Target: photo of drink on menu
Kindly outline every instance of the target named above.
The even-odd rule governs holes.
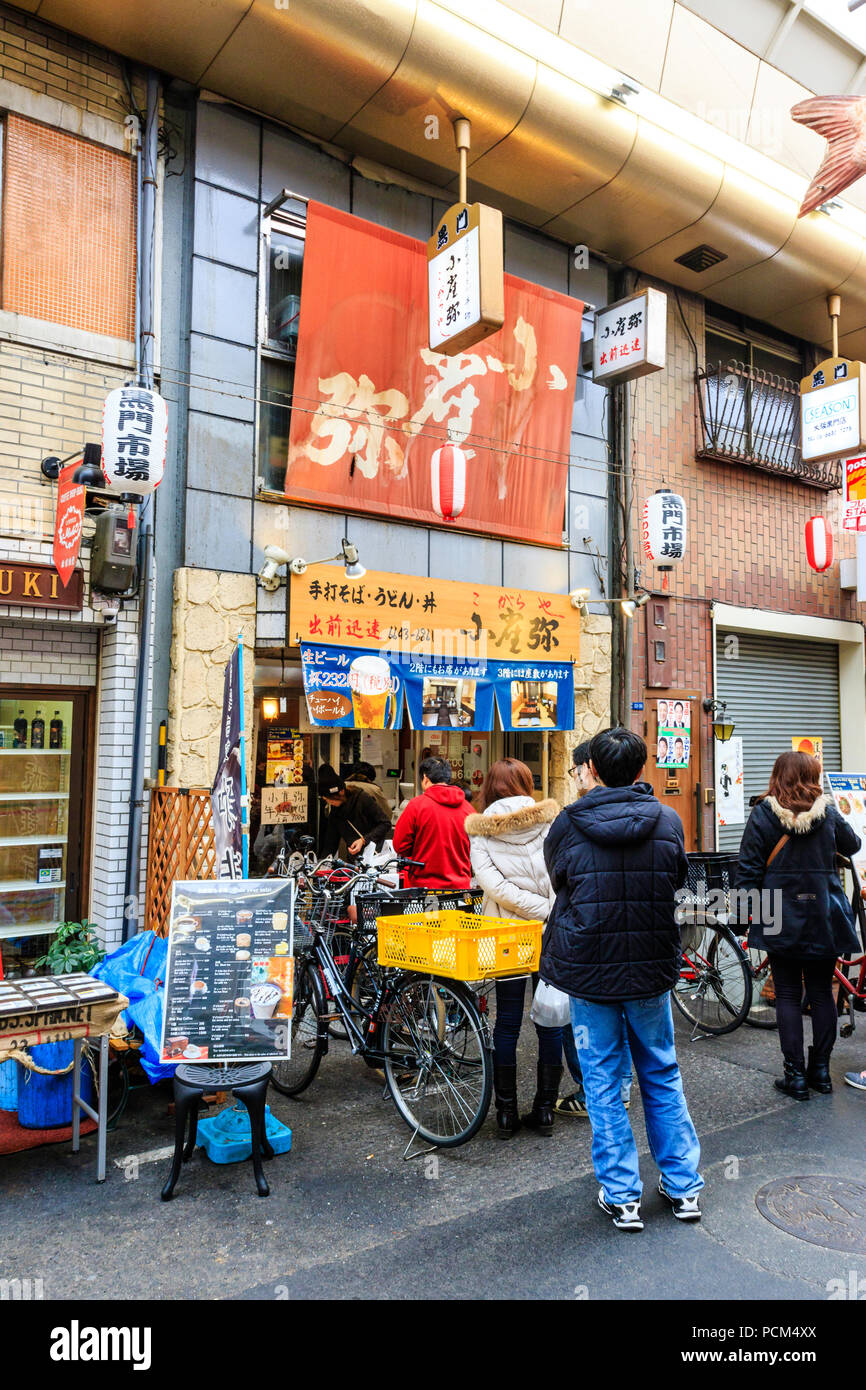
[[[168,942],[161,1056],[163,1062],[282,1060],[290,1055],[293,978],[292,934],[294,883],[290,879],[175,882],[173,890]]]
[[[690,706],[687,700],[661,699],[657,702],[657,730],[656,763],[660,768],[683,769],[688,768],[690,757]]]

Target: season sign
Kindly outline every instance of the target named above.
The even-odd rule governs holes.
[[[805,461],[817,461],[856,454],[861,451],[865,434],[860,374],[862,363],[832,357],[824,361],[808,376],[801,380],[801,414],[802,456]]]

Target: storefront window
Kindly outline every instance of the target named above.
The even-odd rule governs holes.
[[[265,236],[264,272],[266,280],[261,341],[259,389],[259,473],[267,490],[283,493],[288,454],[295,358],[297,351],[304,243],[302,226],[287,226],[271,220]]]
[[[66,917],[69,859],[70,796],[72,785],[74,706],[71,700],[57,699],[49,693],[0,699],[0,946],[6,971],[28,963],[44,952],[48,938]]]
[[[259,420],[259,472],[263,478],[265,488],[283,493],[288,454],[291,413],[291,400],[294,378],[294,362],[263,356],[261,360]]]
[[[294,356],[297,349],[304,240],[273,227],[269,241],[268,284],[267,309],[268,313],[267,336],[268,342]]]

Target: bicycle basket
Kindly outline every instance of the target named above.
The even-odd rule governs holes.
[[[381,916],[378,920],[378,961],[380,965],[425,972],[465,981],[531,973],[538,969],[543,924],[539,921],[479,916],[473,911],[443,909],[439,911]]]
[[[395,916],[410,913],[418,914],[430,909],[435,899],[435,911],[450,910],[460,910],[480,915],[484,892],[480,889],[460,890],[431,890],[423,888],[385,890],[357,894],[354,901],[358,911],[358,928],[369,935],[375,934],[377,919],[385,914]]]
[[[329,940],[333,932],[334,922],[329,917],[333,908],[340,905],[334,903],[322,885],[310,879],[301,878],[296,885],[293,948],[295,955],[300,950],[310,949],[313,939],[313,929],[324,929]],[[340,906],[341,913],[346,910]]]
[[[734,853],[687,853],[688,871],[687,883],[689,892],[697,906],[706,906],[709,896],[721,890],[725,898],[725,912],[730,910],[730,891],[734,887],[738,858]]]

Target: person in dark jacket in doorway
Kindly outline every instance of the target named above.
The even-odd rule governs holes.
[[[469,889],[471,880],[470,845],[465,826],[466,818],[474,812],[459,786],[451,784],[451,765],[441,758],[429,757],[420,762],[419,771],[422,794],[409,800],[399,817],[393,832],[395,853],[423,863],[423,869],[411,868],[407,870],[408,887]]]
[[[321,836],[322,855],[337,855],[341,843],[345,843],[349,857],[354,858],[361,854],[366,844],[373,843],[378,851],[391,832],[390,820],[371,793],[358,786],[350,789],[343,778],[329,764],[319,767],[318,778],[319,796],[330,809]]]
[[[636,1146],[621,1095],[626,1045],[630,1049],[641,1091],[650,1148],[660,1172],[659,1191],[680,1221],[700,1220],[698,1193],[704,1184],[698,1169],[700,1147],[685,1099],[675,1051],[670,992],[680,973],[680,933],[675,913],[676,895],[685,882],[687,870],[682,823],[675,811],[657,801],[649,784],[641,780],[647,756],[646,744],[638,735],[620,727],[596,735],[590,743],[590,770],[598,785],[560,814],[545,841],[545,857],[557,898],[543,940],[540,977],[571,996],[571,1019],[583,1074],[586,1102],[593,1133],[592,1157],[600,1187],[598,1203],[620,1230],[641,1231],[641,1184]]]
[[[774,985],[779,1037],[784,1063],[784,1078],[775,1080],[775,1087],[796,1100],[808,1100],[811,1089],[825,1093],[833,1090],[828,1064],[836,1036],[837,1012],[832,990],[835,961],[840,956],[860,952],[852,910],[838,878],[837,853],[848,857],[860,849],[860,839],[823,792],[820,762],[806,754],[792,751],[781,754],[774,764],[767,793],[754,806],[742,838],[736,880],[738,921],[749,924],[749,946],[768,954]],[[812,1020],[813,1045],[805,1062],[801,999],[804,983]]]

